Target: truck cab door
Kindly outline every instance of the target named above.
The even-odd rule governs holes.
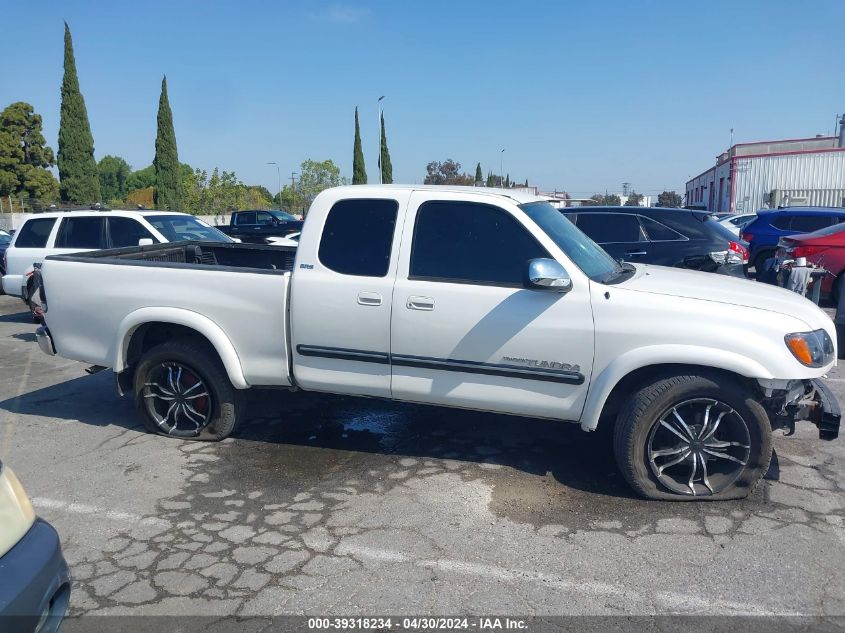
[[[294,375],[298,384],[306,389],[351,394],[390,397],[390,324],[391,302],[398,258],[398,241],[410,191],[373,191],[363,188],[358,198],[347,189],[323,192],[312,209],[300,239],[291,286],[291,343]]]
[[[555,255],[555,244],[514,204],[499,206],[501,201],[482,194],[433,193],[416,191],[411,198],[402,239],[402,250],[394,290],[391,334],[392,396],[397,399],[559,419],[579,420],[584,403],[593,362],[594,334],[588,279],[565,258]],[[524,281],[530,259],[556,257],[572,277],[572,288],[567,293],[526,288]]]

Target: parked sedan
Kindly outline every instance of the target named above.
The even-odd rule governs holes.
[[[738,237],[741,235],[742,230],[757,218],[757,213],[743,213],[741,214],[730,214],[718,218],[719,223],[728,229]]]
[[[573,207],[560,210],[580,229],[601,246],[615,259],[721,273],[741,277],[745,277],[744,266],[748,260],[748,251],[742,242],[708,213],[684,209],[629,207],[596,207]]]
[[[30,501],[12,470],[0,462],[0,626],[3,633],[56,633],[68,607],[70,595],[70,578],[57,533],[48,523],[36,517]]]
[[[778,247],[778,258],[783,259],[795,259],[805,256],[808,262],[829,271],[832,274],[822,278],[821,292],[833,294],[834,299],[838,298],[845,282],[845,223],[834,225],[811,233],[794,235],[781,238]]]

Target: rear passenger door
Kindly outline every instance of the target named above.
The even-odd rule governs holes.
[[[320,196],[329,209],[321,224],[315,213],[301,237],[291,291],[291,343],[295,376],[299,385],[305,389],[384,397],[390,397],[390,318],[400,230],[410,191],[368,192],[368,197],[350,198],[346,189]]]
[[[635,262],[640,261],[648,261],[648,244],[636,215],[621,212],[599,213],[580,212],[577,218],[577,227],[605,250],[615,259]]]
[[[106,218],[102,216],[70,216],[62,219],[55,240],[55,253],[70,253],[82,251],[103,249],[107,247],[106,226]]]

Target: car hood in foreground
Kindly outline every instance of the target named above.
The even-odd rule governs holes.
[[[746,279],[711,273],[652,265],[637,265],[637,275],[620,285],[628,290],[721,303],[777,313],[800,319],[813,329],[824,328],[830,331],[833,327],[830,317],[809,300],[791,291],[778,287]]]

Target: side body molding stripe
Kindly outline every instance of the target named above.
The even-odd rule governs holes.
[[[515,365],[499,364],[463,360],[445,359],[369,351],[309,345],[297,345],[297,352],[304,356],[318,357],[410,367],[486,375],[579,385],[584,383],[585,377],[580,372],[537,368],[528,368]]]

